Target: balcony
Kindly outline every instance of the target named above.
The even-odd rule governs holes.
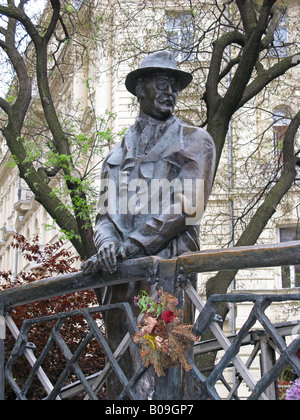
[[[31,204],[31,200],[33,196],[33,195],[30,189],[28,188],[20,188],[18,191],[18,200],[14,205],[14,209],[19,212],[22,213],[23,213],[27,212],[30,208]]]

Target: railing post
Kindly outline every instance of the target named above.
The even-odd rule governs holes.
[[[0,400],[4,401],[5,399],[5,346],[6,330],[6,326],[3,308],[0,308]]]
[[[274,365],[276,360],[275,357],[275,350],[268,344],[269,338],[266,333],[259,338],[261,350],[261,355],[260,359],[261,363],[261,375],[262,377],[266,375],[271,369]],[[275,380],[265,391],[265,393],[269,400],[277,400],[277,385]]]
[[[160,377],[156,377],[155,391],[154,400],[189,400],[193,396],[191,385],[193,384],[193,380],[191,372],[185,372],[181,366],[180,366],[165,370],[166,376]],[[179,289],[176,276],[176,260],[165,260],[159,263],[159,287],[163,289],[163,291],[179,297],[179,304],[178,308],[183,311],[183,318],[186,318],[186,310],[183,297],[184,291]],[[186,322],[190,322],[190,320],[182,319]]]

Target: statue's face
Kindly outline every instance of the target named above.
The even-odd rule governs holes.
[[[164,120],[172,116],[177,101],[179,90],[179,82],[177,78],[169,73],[160,72],[162,73],[156,73],[150,76],[144,77],[144,93],[140,99],[141,111],[155,119]]]

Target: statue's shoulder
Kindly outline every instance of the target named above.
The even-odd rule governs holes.
[[[103,167],[104,169],[107,165],[112,166],[118,166],[122,162],[123,154],[123,147],[124,149],[123,141],[117,143],[107,155],[103,163]]]
[[[202,128],[190,125],[180,121],[181,126],[181,130],[184,142],[187,148],[204,149],[211,149],[214,153],[215,149],[215,144],[213,139],[207,131]]]
[[[135,140],[137,135],[135,126],[130,126],[126,132],[122,140],[114,146],[105,159],[103,165],[105,167],[109,166],[110,168],[118,166],[124,163],[124,161],[132,162],[133,154],[132,156]]]

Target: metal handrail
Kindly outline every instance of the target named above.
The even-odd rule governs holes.
[[[153,256],[129,260],[120,263],[118,270],[115,274],[101,273],[94,275],[84,275],[81,271],[57,277],[42,280],[0,292],[0,309],[5,312],[14,307],[75,292],[112,286],[144,280],[151,284],[155,283],[163,266],[171,267],[176,265],[176,273],[196,273],[235,269],[262,268],[291,265],[300,265],[300,241],[294,241],[279,244],[239,247],[221,250],[208,250],[183,254],[176,258],[168,260]]]
[[[85,275],[80,271],[73,273],[56,277],[48,278],[10,289],[4,290],[0,292],[0,307],[5,312],[15,307],[60,296],[82,291],[101,288],[123,284],[125,283],[146,280],[153,283],[152,277],[156,272],[158,263],[161,259],[157,257],[147,257],[134,260],[128,260],[121,263],[118,270],[115,274],[101,273],[94,275]]]

